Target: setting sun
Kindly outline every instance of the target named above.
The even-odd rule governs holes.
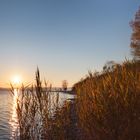
[[[13,85],[18,86],[22,83],[22,81],[21,76],[17,75],[16,75],[12,77],[11,81]]]

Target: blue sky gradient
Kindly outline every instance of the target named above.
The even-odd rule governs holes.
[[[107,61],[112,60],[119,62],[123,61],[125,58],[131,58],[129,44],[130,44],[131,30],[129,23],[134,17],[135,13],[140,5],[140,1],[134,0],[105,0],[107,1],[99,0],[1,0],[0,3],[0,64],[1,68],[0,73],[0,86],[2,86],[9,82],[11,75],[18,74],[22,76],[24,82],[31,82],[35,79],[34,74],[37,66],[39,66],[42,76],[51,82],[55,86],[61,86],[61,82],[65,79],[69,81],[69,86],[76,82],[86,74],[88,70],[96,70],[101,71],[103,66]]]

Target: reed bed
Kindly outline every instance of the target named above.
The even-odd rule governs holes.
[[[30,88],[22,86],[20,90],[20,96],[17,101],[17,112],[19,127],[19,135],[18,139],[23,140],[139,140],[140,138],[140,61],[128,61],[120,65],[114,66],[112,70],[104,71],[100,74],[93,74],[91,71],[88,76],[84,79],[73,86],[73,90],[76,94],[76,99],[72,102],[66,101],[64,105],[60,107],[59,104],[59,93],[57,94],[57,98],[53,99],[50,96],[52,87],[48,88],[46,83],[46,88],[43,88],[40,78],[39,70],[37,68],[36,77],[36,84]]]
[[[114,69],[101,73],[103,74],[97,75],[93,74],[90,72],[88,77],[74,85],[74,89],[77,94],[77,107],[78,123],[80,129],[81,127],[84,136],[80,139],[93,140],[140,140],[140,62],[133,61],[131,62],[127,61],[121,65],[117,65]]]

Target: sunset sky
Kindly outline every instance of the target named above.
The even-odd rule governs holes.
[[[24,83],[33,82],[35,78],[36,67],[39,67],[42,77],[53,84],[53,86],[61,86],[61,82],[66,79],[70,86],[86,75],[88,70],[93,70],[101,71],[103,66],[107,61],[112,60],[119,62],[123,61],[125,58],[131,58],[129,44],[130,44],[131,30],[129,23],[134,17],[135,13],[140,5],[140,1],[136,0],[0,0],[0,87],[7,86],[13,75],[19,75]]]

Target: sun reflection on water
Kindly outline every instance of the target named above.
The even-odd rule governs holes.
[[[12,106],[11,117],[10,121],[12,137],[13,139],[18,133],[18,126],[17,113],[17,107],[18,93],[19,93],[18,89],[14,89],[14,92],[12,102]]]

